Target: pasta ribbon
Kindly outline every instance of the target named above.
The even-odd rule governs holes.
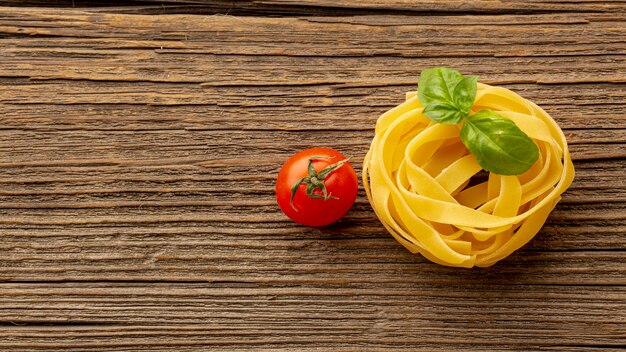
[[[367,196],[377,216],[394,238],[413,253],[419,253],[435,263],[457,267],[490,266],[509,255],[532,239],[539,231],[562,194],[573,183],[574,169],[564,134],[554,119],[538,106],[507,89],[479,83],[472,113],[485,109],[489,109],[512,121],[538,145],[540,156],[533,166],[522,175],[508,176],[484,172],[474,157],[459,139],[460,126],[435,123],[422,114],[423,107],[414,92],[407,93],[405,102],[380,116],[376,124],[375,135],[363,163],[363,182]]]

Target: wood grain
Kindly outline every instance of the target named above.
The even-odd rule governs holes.
[[[133,0],[129,1],[113,0],[4,0],[5,6],[36,6],[76,8],[83,8],[92,11],[103,11],[110,13],[162,14],[175,13],[212,14],[225,14],[251,16],[267,15],[272,16],[345,16],[378,14],[412,16],[410,15],[424,16],[442,14],[462,14],[466,15],[485,14],[535,14],[558,13],[596,13],[624,11],[626,4],[621,0],[602,1],[598,0],[558,1],[529,0],[523,1],[511,0],[503,1],[481,0],[450,0],[446,1],[426,0],[366,0],[357,2],[345,0],[181,0]]]
[[[22,2],[19,7],[0,7],[0,350],[5,351],[386,351],[619,350],[626,347],[626,188],[626,4],[622,2],[364,1],[186,1],[115,3],[58,1],[47,8],[28,7],[42,2]],[[537,237],[523,249],[490,269],[460,270],[435,265],[402,249],[377,221],[362,191],[350,213],[340,223],[321,229],[300,227],[286,219],[274,203],[273,182],[283,160],[298,150],[317,145],[330,146],[352,156],[357,170],[373,136],[374,121],[381,113],[401,102],[406,91],[414,90],[419,70],[441,64],[479,75],[482,82],[505,86],[538,103],[558,120],[569,141],[576,168],[576,180]]]

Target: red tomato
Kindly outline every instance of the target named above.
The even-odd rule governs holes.
[[[324,226],[337,221],[350,209],[356,198],[358,187],[357,176],[352,166],[342,154],[332,149],[326,148],[312,148],[297,153],[286,161],[279,173],[276,184],[276,196],[278,204],[283,212],[295,222],[309,226]]]

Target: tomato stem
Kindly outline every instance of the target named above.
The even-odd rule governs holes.
[[[316,171],[313,165],[313,160],[326,159],[331,159],[327,157],[315,156],[310,158],[309,158],[307,170],[308,172],[308,176],[304,177],[299,180],[292,186],[291,191],[290,205],[297,213],[298,211],[293,204],[293,200],[301,184],[306,184],[306,195],[311,198],[327,200],[330,199],[339,199],[327,191],[324,181],[329,175],[349,161],[349,157],[333,164],[327,166],[319,172]],[[313,193],[318,189],[324,194],[322,195]]]

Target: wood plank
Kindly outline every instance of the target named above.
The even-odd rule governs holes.
[[[302,2],[268,1],[204,1],[137,2],[127,6],[80,9],[0,8],[0,299],[0,349],[4,351],[206,351],[323,351],[538,350],[580,351],[595,348],[616,351],[626,346],[626,183],[626,129],[625,106],[626,22],[624,2],[464,1],[341,1],[309,0]],[[352,156],[358,173],[378,115],[401,102],[406,91],[413,90],[420,69],[444,64],[481,76],[481,81],[506,86],[541,105],[554,116],[566,133],[577,169],[576,180],[537,237],[521,250],[492,268],[461,270],[434,265],[406,251],[390,237],[376,219],[362,191],[353,209],[341,222],[321,230],[292,224],[275,205],[272,184],[282,162],[295,151],[323,143]],[[179,14],[150,16],[146,13],[220,13],[216,16]],[[289,17],[259,17],[266,12]]]
[[[126,283],[112,283],[4,284],[0,304],[5,317],[15,324],[4,326],[4,338],[0,344],[4,348],[61,348],[71,351],[83,351],[96,347],[108,350],[142,350],[165,349],[175,346],[192,350],[209,347],[213,350],[227,350],[235,346],[242,350],[288,350],[304,348],[308,350],[334,348],[347,351],[357,346],[368,351],[387,349],[435,350],[496,348],[501,349],[526,349],[602,344],[617,348],[626,341],[626,331],[622,323],[625,319],[624,287],[601,287],[573,286],[563,290],[556,286],[532,285],[522,292],[513,286],[492,283],[487,285],[475,284],[437,285],[425,284],[415,278],[384,289],[358,285],[323,289],[314,286],[282,287],[265,286],[262,282],[254,286],[234,288],[230,283],[162,283],[158,284]],[[29,326],[34,323],[45,324],[65,324],[54,326]],[[377,336],[374,340],[363,336]]]
[[[206,14],[294,16],[311,15],[338,16],[365,15],[370,14],[435,15],[439,13],[452,13],[475,14],[482,13],[497,14],[520,13],[529,14],[563,12],[579,13],[584,12],[593,13],[612,12],[626,9],[626,5],[623,1],[579,0],[575,2],[569,1],[542,1],[538,0],[497,2],[486,0],[461,0],[445,1],[423,0],[368,0],[356,2],[344,0],[306,0],[302,1],[290,0],[170,0],[163,1],[147,0],[119,1],[85,0],[55,0],[54,2],[38,0],[28,0],[22,1],[4,0],[5,6],[38,6],[76,8],[87,8],[107,12],[150,14],[186,13]]]

